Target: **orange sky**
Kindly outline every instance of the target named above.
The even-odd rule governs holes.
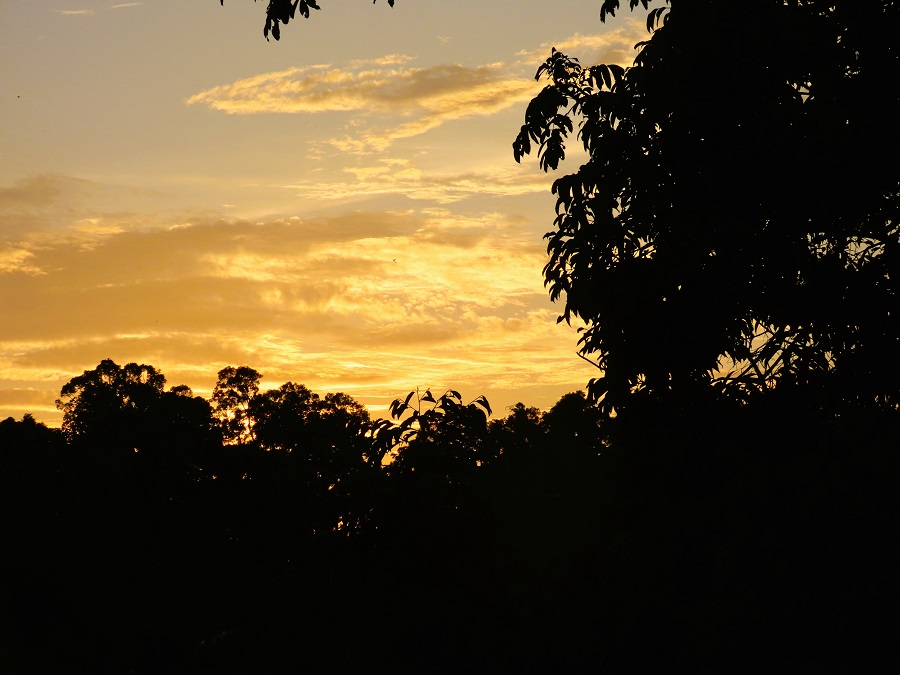
[[[484,393],[498,412],[518,401],[542,407],[585,385],[594,370],[576,356],[576,331],[555,321],[558,312],[542,287],[543,235],[553,223],[552,177],[512,160],[511,146],[528,101],[540,87],[530,78],[553,46],[586,62],[631,62],[634,43],[646,37],[641,15],[599,23],[599,2],[504,0],[493,2],[398,0],[394,8],[364,0],[322,0],[323,11],[285,27],[280,44],[262,39],[263,5],[245,0],[194,2],[171,0],[125,3],[0,0],[0,303],[0,419],[29,412],[52,425],[61,421],[53,403],[63,382],[107,358],[153,364],[167,375],[169,385],[184,383],[206,396],[223,365],[250,365],[264,374],[263,388],[292,380],[319,392],[344,390],[380,416],[391,399],[417,386],[460,390],[467,399]]]

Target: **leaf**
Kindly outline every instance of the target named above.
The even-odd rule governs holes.
[[[524,124],[519,134],[513,143],[514,156],[515,162],[520,162],[522,157],[531,153],[531,146],[528,129]]]
[[[486,409],[488,416],[492,415],[492,410],[488,401],[484,395],[482,395],[476,399],[475,402],[482,406]]]
[[[427,390],[426,391],[425,395],[421,398],[421,401],[434,402],[436,402],[430,390],[431,389]]]
[[[660,7],[650,11],[647,17],[647,31],[652,33],[658,23],[659,18],[666,9],[666,7]]]

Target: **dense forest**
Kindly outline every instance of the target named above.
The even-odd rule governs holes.
[[[50,429],[29,417],[0,421],[0,475],[4,514],[4,672],[166,673],[181,672],[580,672],[651,665],[721,670],[763,667],[778,654],[801,669],[836,670],[879,655],[892,643],[892,628],[879,611],[895,599],[896,579],[892,553],[896,524],[898,414],[894,410],[860,407],[826,415],[812,398],[784,396],[755,408],[686,398],[610,419],[578,392],[564,396],[546,413],[519,404],[493,420],[485,398],[466,405],[457,393],[413,392],[392,404],[393,420],[371,420],[364,408],[345,394],[318,395],[293,382],[260,393],[260,374],[248,367],[222,369],[209,402],[181,385],[165,389],[165,376],[152,366],[105,361],[66,384],[61,393],[62,429]]]
[[[281,673],[285,672],[540,673],[712,671],[858,672],[895,663],[900,415],[900,325],[898,321],[900,96],[891,84],[900,65],[895,30],[900,11],[891,0],[718,2],[628,0],[650,12],[633,67],[586,66],[554,49],[536,76],[549,82],[528,107],[512,152],[518,161],[537,148],[539,166],[550,172],[564,163],[567,141],[583,143],[586,163],[553,183],[557,206],[543,275],[563,320],[581,319],[580,355],[599,368],[584,394],[570,393],[545,412],[521,404],[495,415],[486,398],[416,390],[390,404],[390,419],[376,420],[344,393],[319,395],[296,383],[260,392],[260,374],[247,365],[222,369],[209,401],[167,381],[154,366],[106,361],[67,382],[60,393],[63,428],[49,429],[29,416],[0,422],[0,495],[5,513],[1,670],[14,673]],[[268,2],[264,32],[280,39],[282,26],[317,2]],[[601,19],[614,16],[619,0],[601,0]]]

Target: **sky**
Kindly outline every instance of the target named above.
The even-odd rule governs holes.
[[[160,0],[120,3],[85,0],[0,0],[0,419],[29,413],[52,426],[62,422],[54,403],[64,382],[105,360],[152,364],[167,376],[167,387],[186,383],[197,395],[209,396],[220,368],[247,364],[263,374],[263,390],[293,380],[319,393],[344,391],[381,417],[391,400],[415,388],[460,391],[466,401],[485,394],[498,415],[517,402],[548,409],[562,394],[583,389],[596,370],[577,356],[577,327],[555,322],[563,307],[551,303],[543,286],[544,234],[552,228],[555,200],[534,156],[517,165],[510,150],[528,102],[543,86],[532,78],[552,47],[590,63],[632,63],[635,43],[646,38],[645,17],[625,11],[602,25],[598,3],[581,0],[396,0],[319,0],[322,10],[284,26],[280,43],[263,39],[265,1]],[[564,170],[576,170],[579,159],[574,138]]]

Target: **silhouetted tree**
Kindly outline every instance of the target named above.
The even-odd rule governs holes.
[[[900,374],[896,361],[881,358],[900,346],[900,319],[895,311],[900,245],[898,172],[890,159],[900,148],[900,97],[891,82],[900,62],[893,30],[900,15],[898,3],[869,0],[793,3],[771,0],[748,4],[677,0],[652,10],[648,17],[649,39],[640,45],[633,67],[585,66],[555,50],[536,74],[552,81],[531,103],[513,150],[517,161],[537,143],[541,168],[556,169],[565,156],[565,142],[575,127],[589,158],[583,166],[553,183],[558,212],[554,230],[547,234],[550,258],[544,273],[552,298],[565,301],[561,319],[582,318],[588,325],[580,341],[582,354],[595,359],[603,374],[591,383],[590,394],[608,410],[624,403],[629,392],[659,393],[712,382],[740,401],[778,385],[807,385],[810,396],[896,404]],[[604,0],[600,17],[614,14],[618,0]]]
[[[63,413],[62,430],[70,440],[91,436],[107,436],[124,434],[127,429],[136,427],[141,416],[148,412],[154,401],[162,395],[166,378],[152,366],[130,363],[120,368],[112,359],[105,359],[94,369],[72,379],[63,386],[57,406]]]
[[[230,366],[219,371],[212,395],[212,402],[214,406],[214,414],[219,423],[224,439],[227,443],[241,444],[255,440],[254,421],[250,413],[250,402],[259,393],[259,385],[262,375],[257,371],[247,366],[234,367]]]
[[[347,533],[358,530],[365,515],[370,509],[372,482],[380,471],[380,464],[374,465],[368,460],[373,442],[368,434],[370,422],[367,410],[351,397],[342,393],[327,393],[323,399],[304,386],[288,382],[278,388],[257,394],[250,400],[249,409],[258,446],[262,451],[276,456],[265,459],[266,478],[280,494],[283,507],[294,512],[295,526],[302,520],[312,529],[319,532],[328,532],[337,529]]]
[[[289,382],[280,387],[253,396],[249,403],[249,414],[255,421],[255,433],[261,447],[267,450],[290,452],[302,448],[308,433],[308,422],[310,417],[316,410],[320,400],[318,395],[310,391],[307,387]]]
[[[418,473],[422,480],[436,480],[443,483],[465,482],[465,476],[481,464],[479,453],[487,434],[487,419],[492,411],[484,395],[464,406],[459,392],[450,390],[436,399],[428,389],[424,394],[411,391],[403,401],[395,400],[391,406],[392,417],[402,421],[393,428],[398,442],[390,471],[398,476]]]
[[[62,430],[70,442],[85,446],[138,453],[142,449],[215,443],[210,406],[203,398],[194,397],[189,387],[182,385],[173,387],[167,393],[164,389],[166,377],[154,367],[144,364],[129,363],[121,367],[110,359],[105,359],[95,368],[73,378],[62,387],[57,406],[63,413]]]

